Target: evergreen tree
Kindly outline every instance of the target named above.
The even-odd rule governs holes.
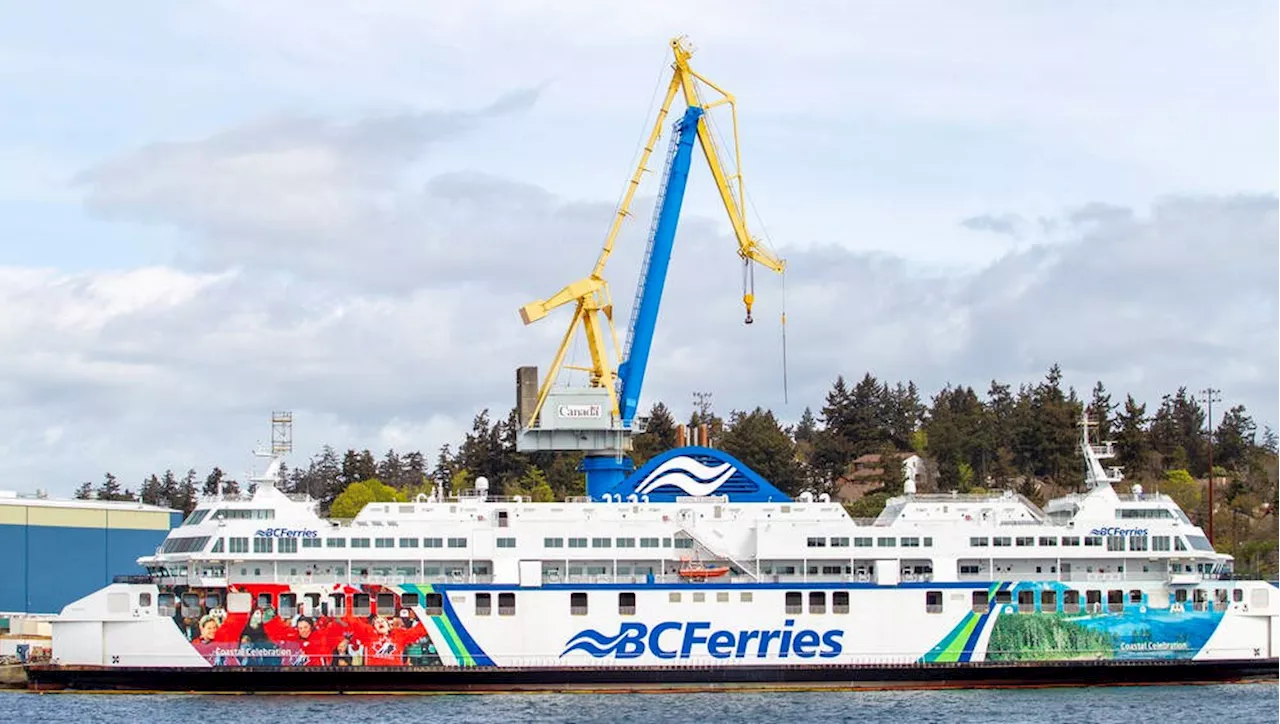
[[[421,479],[414,481],[407,480],[401,459],[394,449],[389,449],[384,457],[378,463],[376,467],[376,477],[380,480],[394,488],[401,489],[407,484],[420,483]]]
[[[179,504],[179,484],[177,479],[171,469],[167,469],[161,478],[160,483],[160,489],[163,502],[162,505],[173,509],[180,509]]]
[[[1146,405],[1137,403],[1131,395],[1127,395],[1123,406],[1123,410],[1116,418],[1117,429],[1116,441],[1118,445],[1117,462],[1131,477],[1139,473],[1150,451],[1146,427]]]
[[[140,488],[141,502],[150,505],[163,506],[167,507],[169,503],[165,496],[162,484],[160,480],[155,474],[150,474],[144,481]]]
[[[784,492],[793,496],[799,494],[802,481],[801,472],[795,458],[795,444],[779,424],[772,412],[758,407],[750,413],[734,412],[723,435],[722,448]]]
[[[1244,405],[1235,405],[1225,414],[1214,435],[1214,463],[1228,469],[1238,469],[1247,464],[1249,453],[1255,446],[1256,425],[1253,420],[1246,412]]]
[[[92,483],[86,481],[79,486],[76,490],[74,496],[75,499],[84,500],[92,499],[94,496],[94,491]]]
[[[797,424],[793,436],[796,442],[812,442],[817,430],[817,424],[816,419],[810,407],[806,406],[803,411]]]
[[[645,432],[633,437],[633,447],[631,458],[638,469],[649,460],[659,454],[675,448],[678,442],[676,424],[673,416],[668,408],[661,402],[656,402],[650,410],[648,424]]]
[[[104,476],[104,480],[97,490],[97,499],[107,501],[121,500],[123,496],[121,488],[116,477],[108,471]]]
[[[219,494],[222,481],[224,477],[224,473],[220,468],[215,466],[207,476],[201,489],[201,494],[205,496],[214,496]]]
[[[1100,439],[1105,441],[1112,439],[1112,414],[1116,407],[1111,401],[1111,397],[1101,381],[1097,381],[1092,392],[1092,398],[1087,410],[1088,417],[1097,425],[1096,429]]]

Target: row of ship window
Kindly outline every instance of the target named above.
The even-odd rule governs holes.
[[[429,548],[446,548],[459,549],[468,547],[468,539],[464,537],[406,537],[302,538],[231,537],[216,539],[210,553],[294,553],[301,549],[331,548],[378,549],[399,548],[404,549]],[[668,548],[687,549],[693,546],[693,539],[677,537],[594,537],[546,537],[543,542],[544,548],[555,549],[568,547],[573,549],[590,548],[637,548],[647,549]],[[162,547],[162,553],[189,553],[203,550],[211,538],[207,537],[169,538]],[[517,545],[515,537],[496,537],[495,546],[500,549],[514,549]]]
[[[1030,547],[1034,546],[1051,547],[1060,545],[1066,547],[1104,547],[1109,551],[1188,551],[1188,546],[1180,536],[1143,536],[1064,536],[1060,538],[1053,536],[998,536],[994,537],[976,536],[970,538],[970,547]],[[1192,536],[1192,544],[1197,543]]]
[[[807,547],[811,548],[830,547],[851,547],[869,547],[879,547],[932,547],[933,543],[932,537],[917,537],[905,536],[900,538],[896,537],[836,537],[807,537]]]

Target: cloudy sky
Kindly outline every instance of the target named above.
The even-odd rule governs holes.
[[[1179,386],[1221,388],[1224,406],[1243,402],[1263,425],[1278,420],[1277,12],[1275,3],[1042,3],[661,1],[626,10],[596,2],[286,2],[15,3],[0,26],[0,355],[0,488],[63,494],[110,469],[130,486],[151,470],[221,467],[239,475],[255,463],[247,451],[268,438],[271,409],[294,411],[296,459],[336,446],[432,450],[457,438],[479,408],[510,409],[516,365],[547,365],[568,318],[564,312],[525,328],[516,310],[589,271],[633,162],[674,35],[689,34],[698,50],[693,65],[737,95],[753,224],[789,262],[785,288],[789,397],[783,398],[780,277],[757,272],[757,324],[743,326],[735,246],[700,154],[696,156],[643,405],[661,398],[687,416],[693,390],[711,391],[719,411],[763,405],[790,419],[820,400],[837,374],[916,381],[929,395],[947,383],[1036,382],[1056,360],[1069,383],[1085,391],[1096,381],[1153,402]],[[655,189],[647,184],[608,273],[626,320]]]

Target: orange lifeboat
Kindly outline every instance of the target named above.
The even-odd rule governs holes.
[[[730,569],[726,566],[719,566],[711,567],[705,566],[701,561],[693,561],[687,558],[684,558],[678,574],[683,578],[694,580],[705,580],[722,576],[727,574]]]

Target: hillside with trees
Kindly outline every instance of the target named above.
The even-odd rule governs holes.
[[[1211,443],[1214,480],[1214,543],[1218,550],[1235,554],[1237,570],[1274,576],[1277,570],[1277,437],[1269,426],[1260,431],[1243,405],[1230,406],[1209,431],[1206,412],[1195,395],[1182,387],[1150,405],[1128,396],[1114,398],[1101,381],[1085,397],[1062,385],[1062,371],[1054,364],[1041,381],[1014,386],[993,380],[983,394],[970,387],[949,385],[925,400],[914,382],[883,382],[869,373],[853,384],[837,377],[818,411],[806,407],[793,426],[763,408],[718,415],[706,395],[697,396],[685,430],[706,426],[709,444],[737,457],[790,495],[808,490],[842,499],[854,517],[874,517],[890,497],[903,491],[898,461],[914,453],[924,461],[920,492],[1013,489],[1037,503],[1082,487],[1083,463],[1078,450],[1080,416],[1086,408],[1104,440],[1114,440],[1127,483],[1172,495],[1196,523],[1205,527],[1209,512],[1207,485]],[[516,452],[516,411],[496,418],[486,409],[477,414],[464,438],[440,448],[430,463],[421,451],[389,451],[377,458],[371,451],[325,447],[304,465],[284,469],[285,490],[318,498],[322,510],[336,517],[351,517],[370,501],[409,500],[438,488],[444,495],[471,488],[479,475],[487,478],[494,492],[543,502],[585,494],[579,454]],[[76,497],[142,501],[189,512],[200,494],[240,491],[241,485],[216,468],[202,479],[191,469],[180,477],[169,471],[143,479],[134,493],[108,472],[100,484],[83,483]],[[667,405],[659,401],[650,410],[647,431],[634,439],[636,466],[678,445],[680,424]]]

